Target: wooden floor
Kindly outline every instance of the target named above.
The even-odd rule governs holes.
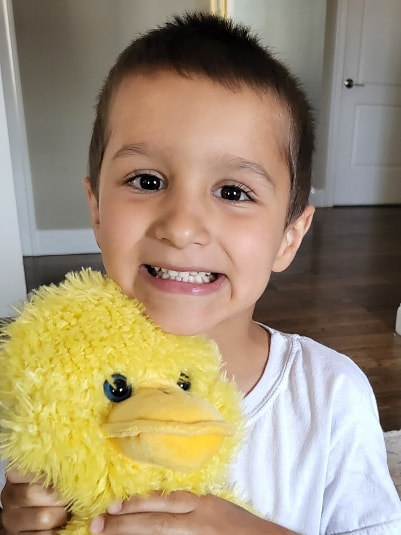
[[[348,354],[368,375],[377,397],[383,430],[401,429],[401,337],[394,334],[394,327],[396,310],[401,301],[401,207],[363,207],[318,209],[312,228],[307,236],[295,261],[287,271],[281,274],[273,274],[268,288],[258,304],[255,317],[259,320],[281,330],[307,335],[337,350]],[[85,266],[102,267],[99,255],[66,256],[25,258],[27,286],[31,289],[41,284],[60,281],[67,271]]]

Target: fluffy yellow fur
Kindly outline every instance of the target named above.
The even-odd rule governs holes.
[[[1,430],[0,435],[1,455],[23,472],[32,472],[45,479],[47,485],[53,484],[70,506],[73,517],[62,533],[88,534],[88,518],[103,512],[112,500],[126,498],[134,494],[145,495],[155,489],[167,492],[180,489],[202,494],[211,493],[238,502],[227,485],[227,467],[238,445],[243,426],[240,405],[241,397],[234,384],[222,374],[219,353],[215,344],[201,337],[180,337],[164,333],[148,319],[139,303],[126,297],[112,281],[98,272],[87,270],[76,274],[69,274],[63,284],[40,288],[25,306],[17,320],[6,327],[0,353]],[[157,389],[161,397],[144,402],[145,410],[138,401],[136,409],[119,409],[127,402],[115,403],[104,394],[105,380],[112,385],[116,374],[126,377],[132,388],[132,399],[138,393]],[[137,423],[127,425],[128,431],[121,428],[125,415],[111,416],[117,405],[118,410],[129,415],[137,410]],[[188,433],[180,417],[181,412],[194,433],[202,436],[200,441],[186,436],[181,447],[179,435]],[[168,408],[164,401],[172,393],[181,396],[179,404]],[[140,455],[142,450],[155,455],[144,462],[131,458]],[[191,388],[188,392],[179,387],[180,377],[190,380]],[[202,458],[207,447],[213,452],[210,458]],[[132,451],[129,435],[135,433],[136,437]],[[175,459],[171,468],[165,466],[170,457]],[[170,421],[159,428],[159,420]],[[192,405],[196,414],[191,421]],[[126,452],[124,439],[129,441]]]

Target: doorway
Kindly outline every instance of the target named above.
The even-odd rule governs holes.
[[[333,72],[333,92],[331,120],[331,164],[326,183],[331,185],[331,205],[372,205],[401,203],[401,49],[401,3],[397,0],[339,0],[337,6],[336,56]]]

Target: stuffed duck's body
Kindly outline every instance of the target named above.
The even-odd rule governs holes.
[[[112,500],[123,500],[135,494],[143,496],[156,489],[166,493],[176,490],[187,490],[200,494],[210,493],[238,502],[227,483],[227,468],[238,445],[242,427],[239,393],[220,371],[221,363],[216,344],[199,337],[182,337],[166,334],[146,318],[139,302],[127,298],[114,283],[97,272],[87,271],[71,275],[59,286],[42,287],[26,305],[18,318],[6,328],[0,351],[0,383],[1,407],[0,455],[22,472],[33,472],[57,488],[63,499],[70,504],[72,519],[61,533],[88,534],[88,519],[103,512]]]

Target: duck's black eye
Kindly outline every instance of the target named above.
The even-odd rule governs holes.
[[[116,403],[121,402],[127,399],[131,396],[132,392],[132,385],[128,384],[125,376],[118,374],[113,374],[112,377],[112,382],[105,380],[103,387],[104,392],[107,398]]]
[[[177,380],[177,385],[185,391],[189,391],[191,387],[191,383],[190,379],[188,375],[184,373],[181,373],[178,382]]]

